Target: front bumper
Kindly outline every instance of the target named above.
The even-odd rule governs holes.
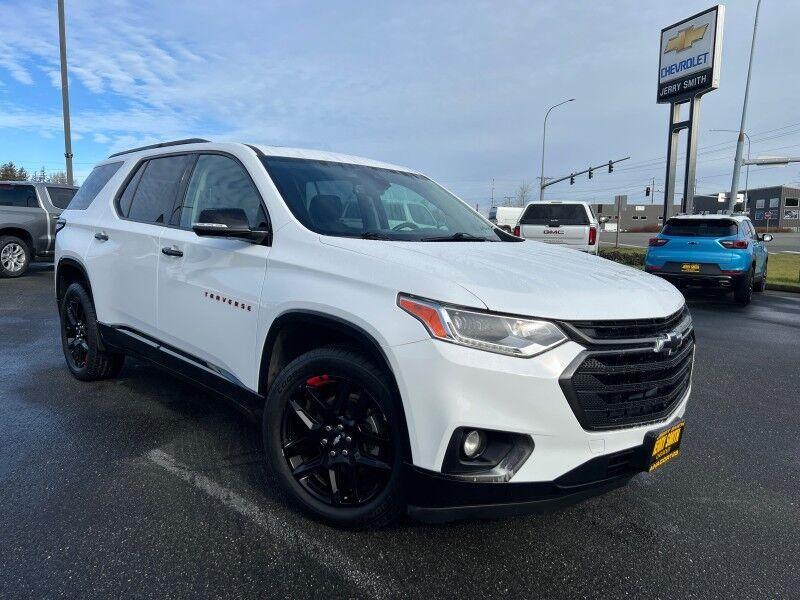
[[[551,481],[515,483],[486,483],[469,481],[461,478],[428,471],[406,464],[405,479],[409,515],[422,521],[436,523],[473,518],[496,518],[541,513],[573,504],[624,485],[636,474],[646,469],[649,454],[644,444],[630,449],[594,458]]]
[[[448,444],[455,430],[460,427],[509,432],[530,436],[534,444],[534,452],[514,473],[509,482],[490,485],[509,486],[525,483],[553,482],[592,460],[641,446],[647,433],[683,416],[691,391],[690,387],[663,421],[610,430],[586,430],[581,426],[562,389],[559,378],[584,350],[583,346],[571,340],[537,357],[525,359],[494,354],[433,340],[425,340],[386,349],[396,377],[406,416],[413,467],[424,475],[441,476]]]

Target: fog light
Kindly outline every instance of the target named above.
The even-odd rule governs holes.
[[[463,444],[463,452],[466,457],[470,459],[476,458],[483,450],[485,445],[485,437],[480,431],[472,430],[464,437]]]

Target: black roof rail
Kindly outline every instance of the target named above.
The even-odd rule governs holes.
[[[209,142],[209,140],[200,138],[186,138],[188,139],[183,139],[159,143],[135,148],[111,154],[108,158],[111,158],[140,151],[160,148],[179,145],[201,143]]]

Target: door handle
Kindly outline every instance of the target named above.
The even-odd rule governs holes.
[[[171,246],[169,247],[163,247],[161,251],[164,254],[168,256],[179,257],[183,257],[183,252],[175,246]]]
[[[104,232],[99,232],[94,234],[94,238],[100,241],[106,241],[109,239],[108,235]]]

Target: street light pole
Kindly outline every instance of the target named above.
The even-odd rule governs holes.
[[[732,180],[730,197],[726,206],[726,211],[731,211],[735,206],[735,201],[738,191],[738,187],[744,140],[744,132],[746,120],[746,114],[748,102],[754,51],[756,39],[757,26],[761,0],[758,0],[754,20],[753,31],[745,91],[742,109],[741,121],[737,143]]]
[[[58,9],[60,56],[61,82],[65,145],[65,152],[67,184],[71,186],[74,185],[73,174],[70,119],[67,66],[66,49],[65,18],[64,11],[64,0],[58,0]]]
[[[743,162],[746,166],[746,174],[745,187],[743,199],[743,211],[747,210],[748,197],[749,191],[749,173],[751,145],[751,141],[749,136],[746,132],[742,132],[747,141],[747,160]],[[738,133],[737,130],[723,129],[711,129],[710,132],[727,132]],[[735,199],[733,203],[733,208],[735,208]]]
[[[547,119],[550,113],[554,108],[575,100],[575,98],[571,98],[563,101],[550,107],[546,113],[544,120],[543,127],[542,143],[541,164],[540,191],[539,201],[543,200],[545,185],[544,167],[545,165],[545,149],[546,131]]]

